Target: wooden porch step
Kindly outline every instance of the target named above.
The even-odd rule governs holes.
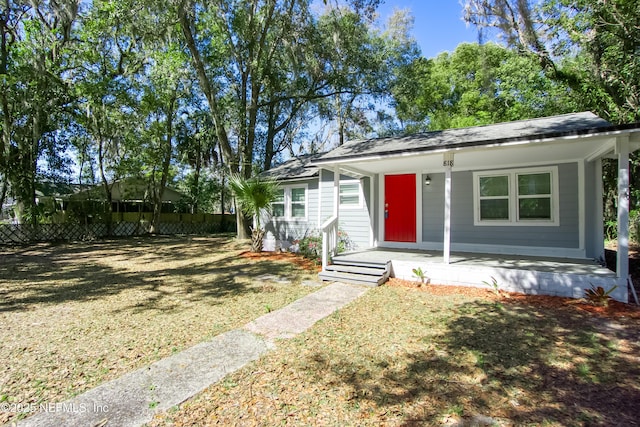
[[[381,262],[356,261],[345,259],[334,259],[333,264],[328,266],[319,274],[319,278],[324,281],[338,281],[346,283],[358,284],[372,286],[378,286],[387,281],[390,274],[390,264]]]
[[[378,266],[374,267],[354,265],[348,264],[336,264],[328,265],[325,270],[333,272],[340,272],[357,274],[366,275],[371,275],[375,276],[384,274],[386,270],[385,266]]]
[[[337,272],[324,271],[319,274],[319,278],[324,281],[336,281],[345,283],[365,285],[372,286],[378,286],[385,282],[388,278],[388,276],[376,276],[356,274],[351,273]]]
[[[389,269],[390,262],[372,261],[359,260],[355,260],[347,258],[340,258],[340,256],[335,256],[337,257],[332,258],[332,265],[346,265],[355,266],[376,268]]]

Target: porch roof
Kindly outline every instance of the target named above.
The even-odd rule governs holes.
[[[640,128],[640,123],[616,126],[590,112],[582,112],[542,118],[466,128],[437,131],[403,136],[350,141],[311,162],[311,165],[321,165],[390,157],[441,151],[456,150],[471,147],[493,147],[515,143],[523,144],[529,142],[603,134]]]

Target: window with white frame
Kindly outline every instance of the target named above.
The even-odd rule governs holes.
[[[540,173],[529,173],[517,174],[518,200],[517,213],[518,211],[518,220],[543,220],[550,221],[553,219],[552,210],[552,198],[551,183],[552,181],[551,172],[542,172]]]
[[[303,220],[307,218],[307,185],[288,185],[280,188],[272,205],[272,217],[279,218],[299,220]]]
[[[509,179],[509,175],[479,176],[479,217],[481,221],[510,221],[509,196],[510,190]]]
[[[340,204],[341,208],[356,208],[362,206],[361,201],[361,196],[360,185],[359,181],[349,181],[345,182],[341,182],[339,186],[339,192]]]
[[[286,206],[285,201],[285,189],[280,187],[277,191],[276,197],[272,203],[272,216],[279,218],[285,217],[285,211],[286,213],[285,206]]]
[[[557,167],[480,172],[474,172],[474,225],[559,225],[558,202],[558,190]]]
[[[290,188],[290,198],[291,204],[290,217],[296,219],[302,219],[306,218],[307,197],[306,196],[306,187],[298,187],[296,188]]]

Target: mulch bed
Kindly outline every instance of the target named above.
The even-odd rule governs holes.
[[[294,253],[286,252],[267,252],[267,251],[258,253],[249,251],[245,251],[240,254],[241,257],[253,260],[285,261],[297,265],[306,270],[310,271],[321,272],[321,266],[312,260],[303,257]]]
[[[481,288],[432,284],[420,286],[420,282],[390,278],[386,285],[396,287],[411,288],[434,295],[444,296],[457,295],[503,301],[513,303],[527,304],[557,309],[574,310],[591,313],[605,318],[625,318],[640,319],[640,307],[611,300],[607,307],[596,306],[583,299],[541,295],[529,295],[520,293],[501,291],[499,296],[491,290]],[[320,272],[322,267],[313,261],[294,253],[284,252],[266,252],[256,253],[247,251],[240,254],[241,257],[254,260],[265,260],[290,262],[309,271]],[[633,251],[630,264],[633,272],[640,270],[640,256],[637,251]],[[608,258],[615,258],[615,252],[607,250]]]
[[[562,297],[541,295],[529,295],[520,293],[500,291],[500,296],[489,289],[460,286],[455,286],[432,284],[420,286],[418,282],[392,278],[387,282],[387,286],[411,288],[437,296],[461,295],[492,300],[499,300],[503,302],[527,304],[551,308],[587,312],[609,318],[619,318],[623,317],[636,319],[640,319],[640,307],[611,300],[607,307],[594,306],[586,300]]]

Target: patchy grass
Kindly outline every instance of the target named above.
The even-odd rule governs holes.
[[[299,284],[303,280],[315,278],[315,273],[303,269],[287,260],[249,259],[239,256],[247,245],[240,245],[230,238],[180,238],[154,237],[91,243],[56,245],[45,244],[28,247],[0,249],[0,366],[0,401],[22,405],[58,402],[222,333],[241,326],[271,310],[281,308],[313,290]],[[0,424],[29,415],[0,412]],[[277,281],[264,283],[253,279],[265,275],[288,278],[290,282]]]
[[[635,425],[637,421],[637,403],[640,399],[639,319],[621,318],[611,320],[571,307],[549,307],[520,298],[498,299],[489,291],[432,294],[414,289],[383,286],[371,290],[358,300],[291,340],[279,342],[278,349],[231,375],[173,411],[159,415],[150,425],[157,426],[222,425],[293,425],[354,426],[403,425],[537,425],[556,426],[605,425]]]

